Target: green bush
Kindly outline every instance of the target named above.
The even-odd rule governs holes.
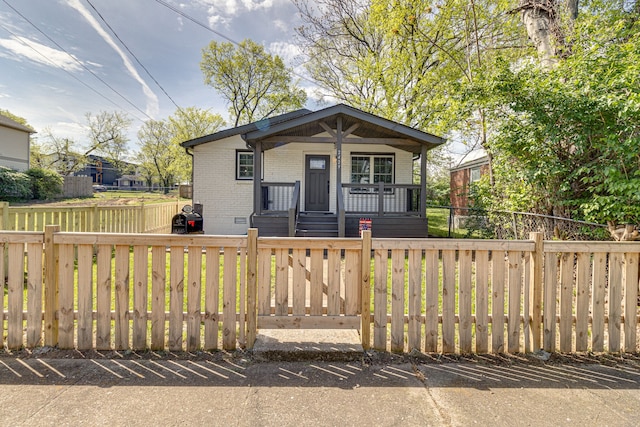
[[[38,168],[31,168],[26,172],[31,180],[32,198],[40,200],[44,200],[52,198],[61,194],[63,185],[63,179],[59,174],[54,171]]]
[[[32,196],[32,191],[31,180],[27,174],[13,170],[4,166],[0,166],[0,200],[9,201],[13,200],[30,199]]]

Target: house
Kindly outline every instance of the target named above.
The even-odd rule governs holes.
[[[141,176],[137,175],[123,175],[122,177],[117,179],[117,183],[118,189],[127,190],[135,190],[146,189],[146,185],[144,180]]]
[[[5,116],[0,115],[0,166],[4,166],[19,171],[24,171],[30,168],[30,135],[36,131],[15,121]]]
[[[315,112],[304,109],[215,133],[182,143],[193,159],[193,202],[202,208],[205,232],[209,234],[244,234],[248,227],[257,227],[261,236],[358,236],[361,227],[370,226],[375,237],[427,237],[426,200],[426,152],[444,142],[443,138],[361,111],[343,104],[339,104]],[[413,184],[413,162],[419,159],[421,167],[421,183]]]
[[[455,214],[464,216],[468,214],[467,209],[470,207],[469,202],[469,189],[471,184],[479,180],[483,176],[489,173],[489,158],[486,152],[482,149],[477,149],[466,154],[458,163],[458,164],[450,169],[450,199],[451,207],[455,208]]]
[[[117,181],[121,174],[108,160],[100,156],[92,155],[87,155],[87,162],[85,167],[81,170],[75,173],[76,176],[90,176],[94,184],[109,186],[114,186],[119,185]]]

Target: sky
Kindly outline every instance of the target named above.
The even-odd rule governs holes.
[[[211,42],[241,41],[248,38],[264,45],[269,54],[278,54],[298,75],[303,75],[301,53],[294,43],[296,26],[300,25],[296,7],[289,0],[0,0],[0,108],[24,118],[40,135],[48,127],[56,136],[74,139],[81,145],[86,142],[86,113],[97,114],[102,111],[125,111],[132,119],[129,147],[132,155],[138,147],[135,135],[144,121],[165,119],[177,111],[174,102],[181,108],[196,107],[218,113],[229,123],[228,107],[213,88],[204,84],[204,78],[199,66],[204,48]],[[301,80],[299,84],[311,95],[315,88],[309,81]],[[318,106],[308,105],[313,110]]]

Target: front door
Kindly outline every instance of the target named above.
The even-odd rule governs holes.
[[[329,211],[330,169],[329,171],[330,160],[330,156],[326,155],[306,155],[305,168],[305,211]]]

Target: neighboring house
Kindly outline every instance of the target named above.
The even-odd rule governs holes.
[[[182,144],[193,157],[193,202],[202,206],[205,232],[209,234],[245,234],[248,227],[256,227],[262,236],[358,236],[361,227],[370,224],[373,237],[427,237],[426,200],[426,152],[446,141],[440,137],[340,104],[314,112],[304,109],[187,141]],[[421,167],[421,183],[413,185],[413,162],[419,158]]]
[[[489,157],[483,149],[479,149],[470,152],[461,159],[457,166],[450,169],[450,202],[452,207],[456,208],[455,215],[467,215],[467,209],[469,206],[469,188],[471,184],[479,180],[483,176],[489,173]]]
[[[7,117],[0,115],[0,166],[5,166],[12,169],[20,171],[24,171],[30,168],[30,134],[35,133],[35,131],[29,127],[23,125]]]
[[[127,189],[131,190],[131,189],[135,190],[142,189],[146,188],[146,184],[142,176],[134,175],[123,175],[121,178],[117,179],[117,185],[119,189]]]
[[[114,186],[118,185],[117,179],[122,175],[109,161],[102,157],[94,155],[87,155],[87,164],[83,169],[75,173],[76,176],[90,176],[94,184],[98,184],[108,186]]]

